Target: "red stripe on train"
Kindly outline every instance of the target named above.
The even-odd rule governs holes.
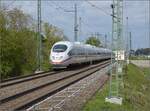
[[[52,62],[51,60],[51,63],[57,64],[66,62],[67,61],[70,59],[71,59],[71,57],[65,60],[60,62]]]

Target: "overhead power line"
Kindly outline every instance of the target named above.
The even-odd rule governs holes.
[[[102,8],[97,6],[96,5],[91,3],[92,2],[86,1],[88,4],[97,9],[101,11],[107,15],[117,18],[117,17],[110,13],[105,11],[106,10]],[[119,17],[118,19],[120,19]]]
[[[91,29],[91,25],[88,24],[83,21],[83,19],[80,19],[81,24],[84,24],[82,25],[88,27],[85,29],[89,32],[91,32],[90,27]],[[83,32],[82,31],[82,33],[83,33]]]
[[[56,5],[57,7],[58,8],[54,8],[57,10],[62,9],[61,11],[66,12],[73,12],[74,14],[74,40],[77,41],[78,37],[78,27],[77,18],[78,20],[77,15],[77,5],[75,3],[74,8],[74,9],[69,10],[64,8],[60,6],[58,6],[59,5],[54,3],[54,2],[50,2]],[[53,5],[49,3],[51,6]]]
[[[51,1],[51,3],[48,2],[48,4],[55,8],[55,9],[63,12],[68,12],[66,11],[68,10],[63,7],[62,6],[58,6],[58,4],[56,4],[56,3]],[[56,7],[54,7],[55,4]],[[52,4],[53,4],[53,5],[52,6]]]
[[[110,13],[105,11],[106,10],[102,8],[97,6],[96,5],[91,3],[92,2],[86,1],[88,4],[97,9],[101,11],[107,15],[112,15]]]
[[[37,10],[38,22],[37,20],[38,24],[38,42],[37,55],[38,53],[37,58],[38,56],[37,65],[38,65],[37,68],[38,68],[37,71],[42,71],[42,41],[41,28],[42,19],[41,18],[42,14],[41,16],[41,0],[38,0],[37,3]]]

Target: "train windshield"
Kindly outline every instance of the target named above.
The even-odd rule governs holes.
[[[66,51],[67,47],[66,45],[60,44],[59,45],[55,45],[53,48],[53,52],[62,52]]]

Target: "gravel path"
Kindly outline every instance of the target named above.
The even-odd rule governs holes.
[[[43,102],[40,103],[31,108],[29,111],[34,111],[34,108],[37,111],[70,111],[80,111],[84,105],[95,93],[98,89],[102,88],[103,84],[107,81],[108,77],[106,73],[107,73],[108,69],[107,67],[105,68],[104,68],[98,72],[97,72],[86,78],[71,86],[56,94]],[[73,90],[75,91],[75,88],[77,92],[72,93],[67,90]],[[58,102],[60,102],[59,106],[58,103]],[[59,100],[61,101],[58,101]]]
[[[21,83],[7,87],[1,88],[0,91],[1,92],[0,96],[0,100],[1,100],[8,97],[16,94],[22,92],[27,91],[25,90],[31,89],[44,84],[49,83],[47,82],[58,80],[56,79],[62,78],[66,76],[68,76],[74,72],[78,72],[82,70],[87,69],[87,67],[85,67],[85,68],[77,70],[71,70],[59,73],[59,71],[57,74],[51,75],[45,77],[39,78],[32,80]]]
[[[87,72],[83,72],[83,73],[73,76],[75,77],[68,78],[68,79],[57,82],[55,84],[51,85],[49,85],[38,90],[36,90],[31,93],[26,94],[26,95],[19,97],[14,101],[10,101],[6,103],[5,103],[0,106],[2,110],[3,109],[12,110],[18,108],[18,107],[23,105],[36,99],[42,96],[48,94],[46,93],[54,91],[60,87],[64,86],[68,84],[72,81],[74,81],[80,78],[85,76],[86,74],[87,76]],[[35,85],[32,85],[33,88],[33,86],[36,87],[34,86],[38,83],[38,85],[41,83],[50,82],[50,80],[54,80],[59,78],[61,77],[59,76],[63,77],[69,75],[70,75],[75,72],[75,71],[68,71],[68,73],[64,72],[63,71],[63,75],[61,72],[61,75],[57,74],[59,75],[56,74],[55,76],[44,78],[42,81],[44,82],[39,81],[39,80],[35,82],[35,79],[34,82],[32,81],[31,80],[32,84],[35,84]],[[93,69],[88,71],[89,74],[96,69],[94,67]],[[29,85],[30,85],[30,86],[27,86],[27,88],[31,86],[30,82],[29,84],[28,82],[27,84]],[[84,70],[82,69],[77,71],[76,72],[82,71],[80,70]],[[23,87],[18,87],[21,91],[21,88]],[[84,71],[86,69],[85,67]],[[22,89],[23,91],[24,89],[24,88]],[[95,66],[90,66],[93,67]],[[13,87],[12,85],[11,87]],[[11,92],[12,94],[12,91]]]

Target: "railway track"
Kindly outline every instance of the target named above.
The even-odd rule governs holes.
[[[80,71],[84,69],[86,69],[86,67],[84,66],[81,67],[83,68],[79,67],[82,69],[80,69],[77,67],[70,70],[70,68],[68,71],[68,69],[64,71],[64,70],[59,71],[55,72],[46,72],[45,74],[45,72],[40,75],[29,76],[25,78],[21,78],[2,83],[1,86],[0,93],[1,91],[0,99],[1,101],[5,101],[9,99],[6,98],[9,98],[11,96],[15,96],[20,93],[23,92],[28,91],[26,90],[32,89],[41,85],[47,84],[47,83],[51,81],[52,82],[58,80],[60,78],[67,76],[73,72],[78,71],[76,70]]]
[[[45,72],[41,72],[27,75],[19,76],[6,79],[2,80],[1,79],[1,83],[4,83],[15,80],[29,77],[39,75],[50,71],[43,71]]]
[[[56,72],[52,71],[54,72],[47,71],[45,72],[34,74],[29,75],[18,77],[16,77],[8,79],[1,81],[0,87],[2,87],[0,88],[6,87],[17,84],[28,81],[39,78],[44,77],[58,73],[59,72]]]
[[[32,74],[28,75],[21,76],[17,77],[10,78],[8,79],[2,80],[0,86],[1,88],[6,87],[17,84],[25,82],[36,79],[49,76],[55,74],[61,73],[62,72],[67,70],[65,69],[66,70],[52,71],[48,71],[37,73]],[[81,66],[78,67],[78,66],[75,68],[74,69],[82,68],[80,67],[84,68],[82,67],[86,67],[84,66],[79,67]]]
[[[24,82],[20,82],[18,85],[17,83],[15,84],[6,86],[0,89],[2,91],[4,91],[3,96],[2,96],[0,101],[1,101],[0,109],[5,110],[5,109],[10,110],[21,110],[25,109],[42,100],[58,92],[63,89],[88,76],[100,69],[104,67],[109,64],[110,61],[104,61],[102,63],[90,66],[77,71],[64,71],[53,74],[52,72],[49,76],[42,77],[42,81],[40,77],[37,78],[29,81]],[[15,91],[12,91],[17,85],[20,86],[20,89]],[[30,86],[28,85],[32,86],[27,88],[24,86]],[[5,92],[9,92],[8,94],[5,94]],[[44,75],[43,73],[42,75]],[[37,82],[39,83],[36,83]]]

